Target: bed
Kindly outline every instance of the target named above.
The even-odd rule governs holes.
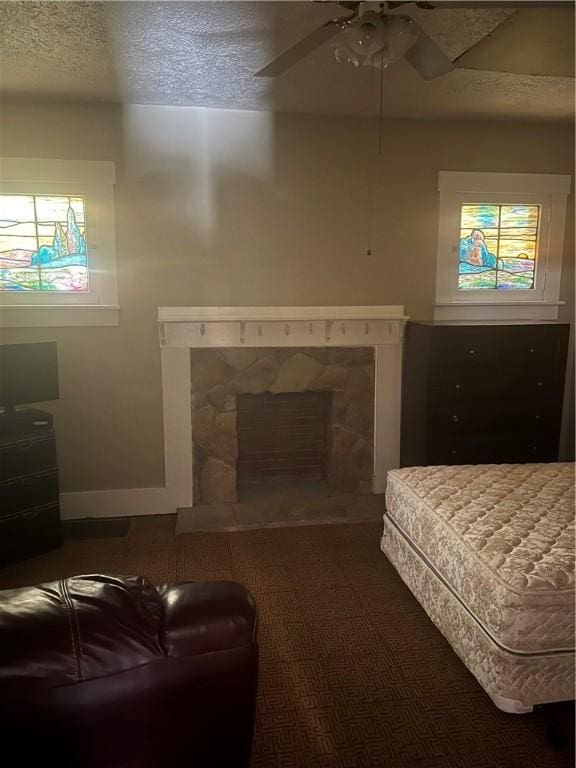
[[[497,706],[504,711],[518,713],[530,712],[535,705],[574,699],[574,464],[568,463],[413,467],[389,471],[381,548],[426,612]]]

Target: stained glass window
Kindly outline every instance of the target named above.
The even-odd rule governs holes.
[[[88,290],[88,268],[85,232],[85,202],[82,196],[1,194],[0,199],[0,291],[43,291],[81,292]]]
[[[540,205],[464,204],[461,208],[458,288],[462,290],[494,289],[505,290],[525,290],[534,288],[539,224],[540,220]]]

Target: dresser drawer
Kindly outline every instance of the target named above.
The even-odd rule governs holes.
[[[434,380],[430,382],[430,392],[431,404],[433,408],[459,403],[481,402],[496,399],[504,399],[514,406],[520,399],[538,403],[559,398],[562,390],[561,383],[553,370],[549,369],[537,372],[517,370],[510,372],[499,367],[491,372],[489,376],[479,376],[469,370],[464,371],[447,368]]]
[[[6,516],[0,517],[0,565],[27,557],[31,557],[52,548],[59,546],[61,542],[59,504],[43,505],[21,512]]]
[[[441,405],[443,400],[447,403],[459,401],[475,402],[497,398],[511,399],[514,404],[520,400],[530,400],[534,402],[543,400],[561,398],[564,384],[557,364],[539,367],[510,367],[503,364],[488,368],[458,367],[451,365],[446,365],[440,368],[436,368],[429,380],[430,394],[435,407]]]
[[[20,477],[0,482],[0,516],[5,517],[17,512],[21,512],[51,503],[57,503],[59,498],[58,477],[56,470],[50,470],[44,472]]]
[[[558,461],[558,442],[557,435],[549,433],[534,433],[533,435],[520,437],[510,436],[497,437],[493,436],[475,437],[464,436],[434,440],[430,443],[429,463],[454,465],[463,464],[524,463]]]
[[[448,327],[438,329],[433,348],[433,367],[440,371],[444,370],[447,363],[455,369],[459,370],[501,367],[508,370],[516,368],[529,369],[538,369],[557,366],[561,339],[558,326],[527,326],[512,326]]]
[[[4,480],[56,468],[57,464],[55,441],[52,433],[43,435],[25,438],[0,445],[0,480]]]
[[[432,411],[430,417],[430,435],[490,435],[499,436],[511,433],[518,434],[531,434],[535,432],[552,431],[557,427],[559,416],[559,407],[553,403],[544,402],[538,405],[531,402],[518,402],[512,408],[509,403],[497,400],[490,402],[472,404],[456,404],[452,407],[440,407]]]

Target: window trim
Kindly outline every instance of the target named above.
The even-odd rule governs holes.
[[[441,321],[555,320],[558,315],[560,285],[567,197],[570,190],[571,175],[467,172],[454,172],[440,171],[438,182],[440,196],[435,309],[434,320]],[[537,204],[541,206],[540,234],[536,270],[536,285],[534,289],[502,292],[496,289],[465,291],[458,288],[458,263],[461,205],[470,202],[521,203]]]
[[[87,222],[86,234],[89,276],[89,291],[80,293],[52,292],[0,292],[0,320],[4,327],[73,326],[97,325],[106,326],[119,324],[115,238],[114,196],[115,166],[112,161],[76,161],[23,158],[1,158],[0,163],[0,193],[7,194],[76,194],[84,196]]]

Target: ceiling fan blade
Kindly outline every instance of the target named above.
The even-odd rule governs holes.
[[[331,20],[311,33],[281,54],[255,74],[259,77],[275,77],[280,75],[313,52],[315,50],[342,31],[344,22],[348,21],[351,17]]]
[[[405,58],[418,73],[422,77],[427,80],[432,80],[453,70],[454,66],[451,60],[433,40],[422,31],[417,41],[408,51],[405,55]]]
[[[574,78],[575,74],[574,25],[574,13],[572,9],[553,9],[533,8],[521,10],[509,17],[489,34],[459,56],[454,63],[456,67],[468,69],[543,76],[567,77]]]
[[[429,10],[450,9],[500,9],[530,7],[534,8],[541,7],[569,7],[574,5],[574,0],[439,0],[436,2],[420,2],[416,1],[415,5]],[[393,8],[404,4],[403,2],[390,2],[388,7]]]

